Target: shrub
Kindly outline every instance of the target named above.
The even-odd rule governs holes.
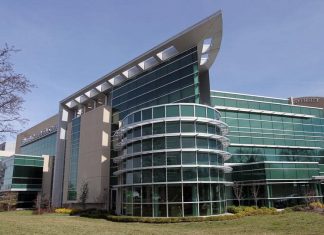
[[[320,202],[313,202],[309,204],[310,209],[314,209],[312,210],[317,209],[324,209],[324,204],[323,204]]]
[[[72,215],[79,214],[80,216],[80,217],[97,218],[101,219],[104,218],[105,220],[108,213],[108,211],[104,210],[102,210],[93,208],[91,209],[79,210],[78,213],[73,213],[75,214],[70,213],[70,215]]]
[[[132,222],[153,223],[172,223],[189,222],[193,222],[214,221],[221,221],[237,219],[243,216],[239,212],[238,214],[228,215],[213,216],[205,217],[170,217],[166,218],[162,217],[158,218],[147,217],[143,217],[123,216],[111,216],[113,215],[106,216],[106,219],[110,221],[117,222]]]
[[[276,213],[278,213],[276,209],[274,208],[270,208],[264,207],[258,208],[254,206],[253,207],[243,206],[238,207],[232,206],[230,207],[228,207],[227,211],[230,213],[236,214],[240,214],[242,216],[260,215],[278,214]]]
[[[66,214],[70,214],[71,213],[73,209],[67,208],[58,208],[54,210],[55,213]]]

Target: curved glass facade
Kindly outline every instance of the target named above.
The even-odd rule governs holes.
[[[229,171],[229,167],[224,167],[224,161],[231,156],[223,150],[229,143],[225,136],[228,130],[227,125],[220,121],[220,115],[218,111],[208,106],[196,104],[186,104],[169,104],[150,107],[131,113],[122,120],[120,129],[115,134],[115,145],[120,151],[119,156],[114,159],[118,166],[118,170],[114,173],[118,178],[118,188],[119,213],[124,215],[166,217],[189,216],[203,216],[224,213],[225,209],[225,185],[224,172]]]

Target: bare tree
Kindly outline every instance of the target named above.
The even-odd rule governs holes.
[[[88,182],[83,182],[80,189],[80,193],[79,200],[81,204],[83,209],[87,208],[86,207],[86,202],[88,198],[88,194],[89,190],[88,186]]]
[[[2,160],[0,160],[0,191],[4,182],[4,179],[6,167]]]
[[[239,182],[234,181],[232,186],[235,198],[237,199],[239,206],[241,205],[240,202],[242,198],[243,189],[243,185],[238,183]]]
[[[254,184],[252,185],[251,186],[251,193],[255,203],[256,208],[257,207],[258,197],[260,186],[261,185]]]
[[[316,201],[317,200],[316,195],[316,191],[312,189],[309,189],[309,188],[305,191],[304,196],[305,194],[305,199],[304,197],[307,206],[309,206],[309,204]]]
[[[7,191],[9,192],[2,192],[0,196],[0,204],[7,207],[7,211],[9,211],[13,206],[17,205],[18,197],[18,196],[17,192],[13,192]]]
[[[24,75],[14,72],[13,64],[9,62],[11,54],[20,51],[13,47],[9,47],[6,43],[3,48],[0,48],[0,140],[4,138],[6,134],[14,134],[18,132],[17,126],[21,125],[23,123],[27,120],[21,117],[21,112],[23,108],[24,99],[21,96],[31,91],[34,86]]]

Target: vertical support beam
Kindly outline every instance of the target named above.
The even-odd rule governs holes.
[[[52,206],[55,207],[62,207],[63,193],[64,172],[65,158],[65,153],[66,135],[68,120],[71,118],[69,114],[69,111],[65,109],[64,108],[62,104],[61,103],[59,108],[58,125],[58,130],[56,146],[56,153],[54,167],[53,183],[52,196]]]

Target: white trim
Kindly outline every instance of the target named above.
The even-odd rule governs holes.
[[[275,99],[280,100],[284,100],[288,102],[288,99],[280,98],[271,97],[265,96],[255,95],[240,93],[230,92],[224,91],[210,90],[213,92],[219,92],[228,94],[232,94],[243,95],[249,96],[262,98]]]
[[[278,148],[282,148],[299,149],[321,149],[323,148],[317,147],[300,146],[293,146],[277,145],[267,145],[251,144],[241,144],[231,143],[229,147],[233,146],[244,147],[263,147]]]
[[[224,165],[233,166],[247,165],[251,165],[263,163],[283,163],[288,164],[292,163],[305,164],[320,164],[317,162],[301,162],[285,161],[257,161],[259,162],[243,163],[224,163]],[[282,168],[277,168],[280,169]],[[294,169],[293,167],[292,169]]]
[[[256,109],[238,108],[234,107],[222,106],[213,106],[217,109],[222,110],[236,111],[243,112],[255,113],[266,114],[277,115],[293,117],[313,118],[316,118],[316,116],[312,115],[299,114],[293,113],[280,112],[274,111],[260,110]]]

